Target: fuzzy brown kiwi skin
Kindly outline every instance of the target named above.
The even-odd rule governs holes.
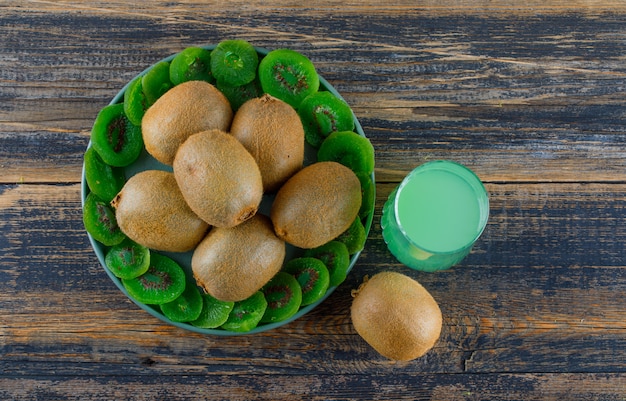
[[[275,236],[270,220],[264,215],[258,214],[239,225],[231,228],[213,228],[196,248],[193,254],[191,263],[193,274],[197,283],[205,292],[222,301],[235,302],[248,298],[266,284],[281,268],[284,261],[286,249],[284,242]]]
[[[254,215],[257,211],[263,196],[262,178],[258,167],[254,159],[238,140],[231,135],[219,130],[214,129],[193,134],[180,146],[173,163],[174,176],[183,195],[189,206],[196,214],[210,225],[218,227],[232,227],[241,223]]]
[[[227,98],[213,85],[204,81],[188,81],[175,86],[164,94],[146,111],[142,120],[142,134],[146,151],[163,164],[172,165],[178,147],[191,135],[201,131],[212,129],[229,130],[233,116],[233,111]]]
[[[280,189],[277,193],[271,208],[270,215],[277,236],[287,242],[298,247],[308,249],[320,246],[335,238],[348,229],[358,214],[362,200],[359,180],[352,170],[336,162],[329,161],[314,163],[305,167],[289,179]]]
[[[304,129],[298,113],[287,103],[268,94],[264,95],[258,98],[251,99],[242,105],[233,118],[230,133],[238,139],[254,157],[260,169],[263,180],[264,190],[268,192],[275,192],[285,181],[302,168],[304,159]]]
[[[176,252],[185,252],[194,248],[204,237],[210,226],[202,220],[188,207],[179,190],[173,174],[169,172],[157,170],[146,170],[131,177],[110,204],[115,208],[116,217],[119,227],[126,236],[138,243],[154,250]]]
[[[354,298],[351,307],[351,317],[354,328],[361,337],[380,354],[388,359],[400,361],[409,361],[425,355],[435,344],[439,338],[442,326],[442,316],[440,308],[434,298],[421,284],[409,277],[397,272],[381,272],[368,279],[352,294]]]

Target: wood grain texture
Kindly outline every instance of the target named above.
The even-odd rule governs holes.
[[[79,176],[81,158],[95,114],[134,76],[159,59],[182,49],[186,45],[215,43],[233,33],[263,48],[290,47],[305,52],[352,106],[377,150],[378,178],[382,181],[397,181],[412,167],[430,158],[450,157],[477,169],[485,181],[624,181],[623,89],[626,75],[621,55],[626,51],[621,14],[601,12],[591,15],[553,6],[563,13],[529,16],[524,13],[488,15],[450,15],[437,8],[437,12],[423,14],[419,9],[395,19],[368,6],[360,9],[368,18],[327,5],[314,12],[308,9],[270,10],[266,18],[253,17],[254,8],[244,8],[236,15],[215,9],[209,14],[193,13],[200,4],[156,7],[153,11],[138,9],[70,5],[61,13],[56,2],[34,2],[44,9],[26,13],[18,6],[1,15],[4,43],[0,45],[5,56],[1,60],[3,105],[1,109],[3,182],[68,181]],[[41,164],[27,166],[24,155],[39,152]],[[63,154],[49,155],[40,149],[58,148]],[[70,146],[57,141],[71,141]]]
[[[626,3],[619,0],[536,1],[484,0],[400,1],[384,5],[371,1],[318,2],[212,1],[0,1],[0,359],[0,398],[10,400],[210,399],[221,400],[626,400],[626,260],[624,216],[626,205],[625,65]],[[190,45],[210,44],[236,36],[266,49],[289,47],[305,53],[350,104],[376,150],[377,196],[374,223],[365,250],[347,280],[317,310],[283,327],[256,336],[208,337],[169,326],[143,311],[122,294],[103,271],[84,233],[80,199],[82,159],[95,115],[130,79],[153,63]],[[490,220],[470,256],[454,269],[433,274],[412,271],[398,263],[384,246],[379,223],[383,202],[406,173],[424,161],[441,158],[455,159],[477,172],[490,194]],[[443,311],[444,325],[439,343],[423,358],[407,363],[393,363],[376,354],[353,330],[349,315],[351,292],[367,276],[383,270],[397,270],[418,279],[434,296]]]

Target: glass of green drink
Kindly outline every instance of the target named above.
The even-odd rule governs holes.
[[[430,272],[447,269],[458,263],[466,257],[485,228],[489,213],[489,202],[487,193],[481,181],[473,172],[463,165],[448,160],[438,160],[423,164],[412,171],[390,195],[383,208],[381,223],[384,239],[390,251],[400,262],[413,269]]]

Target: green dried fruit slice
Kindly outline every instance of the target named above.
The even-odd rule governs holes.
[[[247,101],[254,98],[260,97],[263,93],[258,79],[254,79],[253,81],[247,84],[239,86],[234,86],[219,80],[217,81],[216,86],[226,97],[228,99],[232,109],[236,111]]]
[[[220,301],[210,295],[205,293],[206,294],[202,294],[203,302],[203,306],[199,317],[195,320],[190,322],[192,325],[201,328],[216,328],[222,326],[227,320],[234,306],[234,302]]]
[[[366,234],[364,226],[358,216],[353,222],[349,228],[336,239],[337,240],[344,243],[346,246],[350,255],[354,254],[362,250],[365,244],[366,240]]]
[[[339,241],[331,241],[319,247],[305,250],[303,257],[313,257],[322,261],[328,269],[330,276],[329,286],[332,287],[337,286],[346,280],[350,262],[350,258],[348,250],[345,244]]]
[[[366,219],[370,214],[373,210],[375,202],[375,185],[372,176],[369,174],[361,173],[357,173],[357,177],[358,177],[361,184],[362,201],[360,209],[358,215],[361,219]]]
[[[137,126],[141,126],[141,122],[144,115],[150,104],[149,103],[143,91],[142,77],[136,78],[129,84],[124,93],[124,112],[131,123]]]
[[[170,79],[170,62],[163,61],[154,65],[142,78],[142,84],[143,92],[147,101],[148,107],[150,106],[164,94],[173,87],[173,85]]]
[[[320,82],[319,77],[312,62],[307,57],[300,53],[290,49],[278,49],[269,52],[259,63],[258,72],[259,79],[264,92],[284,101],[296,109],[298,108],[303,99],[309,95],[318,91]]]
[[[258,55],[256,49],[249,43],[243,40],[226,40],[219,43],[211,52],[211,70],[217,81],[222,81],[229,85],[238,86],[244,85],[251,82],[255,79],[258,65]]]
[[[301,257],[292,259],[285,264],[284,271],[294,276],[301,286],[302,292],[302,299],[301,303],[303,306],[312,304],[323,297],[326,293],[329,287],[330,281],[330,275],[328,269],[321,260],[311,257]]]
[[[172,301],[160,305],[160,309],[165,316],[172,321],[177,322],[191,322],[199,317],[203,307],[203,298],[195,283],[189,282],[188,281],[182,294]]]
[[[157,253],[151,252],[150,257],[150,265],[146,273],[132,279],[122,279],[122,283],[129,295],[137,301],[142,303],[149,304],[158,305],[173,301],[182,294],[186,286],[186,278],[185,273],[178,263],[166,256]]]
[[[302,121],[305,132],[305,138],[308,143],[314,147],[318,148],[326,137],[333,132],[342,131],[349,131],[353,130],[355,126],[352,111],[346,102],[336,96],[332,93],[327,91],[319,91],[308,96],[302,101],[298,109],[298,113]]]
[[[210,61],[210,51],[203,48],[193,46],[184,49],[171,59],[169,71],[170,80],[173,85],[177,85],[184,82],[195,80],[200,80],[212,83],[216,80],[211,72]]]
[[[150,263],[150,250],[146,247],[135,242],[126,237],[121,243],[114,246],[108,251],[105,257],[105,265],[116,277],[124,279],[129,279],[137,277],[143,274],[148,270]]]
[[[119,193],[126,181],[124,169],[111,166],[105,163],[93,147],[91,146],[85,151],[84,159],[85,179],[90,190],[104,201],[109,202]]]
[[[268,305],[260,322],[265,323],[270,323],[282,321],[294,315],[298,310],[301,305],[302,299],[302,291],[299,283],[292,274],[280,271],[260,290],[264,293]]]
[[[268,304],[262,291],[258,291],[250,297],[244,300],[236,302],[235,301],[233,309],[230,313],[226,322],[221,326],[223,329],[235,332],[246,332],[255,328],[259,323],[268,305]]]
[[[89,193],[85,200],[83,208],[83,221],[86,231],[97,241],[107,246],[112,246],[121,243],[126,237],[121,231],[117,223],[114,210],[110,207],[108,203],[93,193]]]
[[[367,138],[352,131],[339,131],[330,134],[322,143],[318,150],[317,157],[318,161],[334,161],[342,164],[350,168],[356,173],[372,174],[374,167],[374,148]]]
[[[101,109],[97,116],[92,129],[91,136],[92,145],[104,162],[112,166],[119,167],[124,167],[129,165],[137,159],[143,148],[143,139],[140,127],[131,123],[124,112],[124,104],[120,104],[108,105]]]

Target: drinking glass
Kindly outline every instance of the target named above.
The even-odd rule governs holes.
[[[466,167],[453,161],[437,160],[422,164],[409,173],[390,195],[383,208],[381,223],[383,237],[391,253],[403,264],[413,269],[430,272],[447,269],[457,264],[467,256],[485,228],[489,214],[489,204],[488,195],[483,184],[476,174]]]

